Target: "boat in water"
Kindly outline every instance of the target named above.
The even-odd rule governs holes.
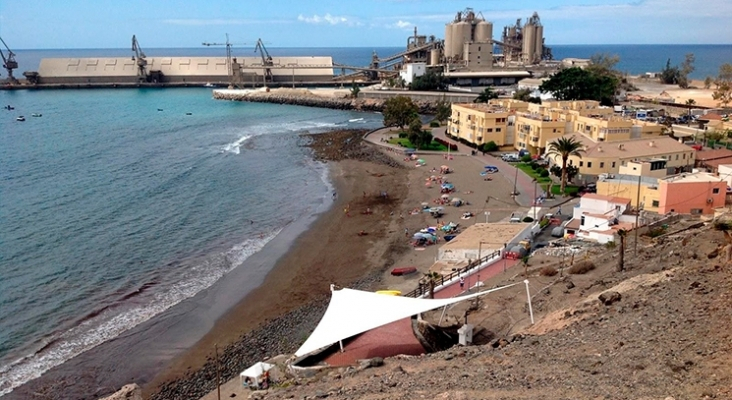
[[[22,122],[25,121],[25,117],[24,116],[20,116],[16,118],[16,121]]]
[[[30,116],[35,117],[42,117],[42,114],[38,113],[34,113]]]

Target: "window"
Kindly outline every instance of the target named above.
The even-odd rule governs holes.
[[[686,153],[684,153],[682,157],[684,159],[686,159]]]
[[[501,132],[501,128],[496,128],[496,132]]]
[[[585,224],[585,216],[581,216],[581,225],[584,226]]]
[[[573,161],[570,159],[568,164],[571,165],[573,165]]]
[[[692,208],[690,211],[691,214],[693,215],[697,215],[702,214],[703,209],[702,211],[702,209],[695,208],[697,209]]]
[[[604,168],[604,162],[601,162],[600,164],[600,168]]]
[[[592,162],[588,162],[587,165],[588,168],[591,168],[592,166]]]
[[[718,194],[719,192],[719,188],[713,188],[712,193],[714,194]]]
[[[675,160],[679,160],[679,156],[680,155],[676,154]]]
[[[582,161],[580,161],[579,164],[580,167],[583,167],[584,162]]]
[[[616,162],[612,162],[612,163],[611,167],[614,168],[615,168],[616,164]]]
[[[652,203],[652,207],[659,207],[659,201],[657,200],[653,200]]]

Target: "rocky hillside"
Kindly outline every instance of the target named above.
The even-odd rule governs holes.
[[[558,277],[540,273],[541,264],[535,264],[532,278],[546,284],[546,288],[534,296],[541,319],[534,325],[498,338],[485,345],[453,348],[443,352],[415,357],[397,357],[369,363],[360,368],[341,368],[308,379],[293,379],[266,393],[256,393],[254,397],[269,399],[545,399],[631,399],[642,400],[693,399],[732,399],[732,337],[729,326],[732,316],[732,269],[718,256],[726,242],[723,234],[709,226],[684,230],[671,225],[668,234],[656,239],[642,238],[637,258],[627,255],[627,271],[615,272],[618,248],[597,248],[590,258],[597,268],[587,274]],[[494,316],[489,299],[485,299],[485,311]],[[492,319],[485,315],[485,326],[490,328]]]

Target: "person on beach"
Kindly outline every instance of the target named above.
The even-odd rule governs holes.
[[[460,289],[463,290],[465,281],[463,277],[461,277],[459,283],[460,285]]]
[[[409,237],[409,235],[408,228],[406,228],[404,229],[405,235],[405,237]]]

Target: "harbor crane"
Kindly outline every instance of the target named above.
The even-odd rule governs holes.
[[[9,48],[2,38],[0,36],[0,40],[4,46],[7,51],[7,58],[0,47],[0,55],[3,61],[3,66],[6,70],[8,75],[8,82],[11,84],[16,84],[18,83],[17,79],[13,75],[13,70],[18,68],[18,64],[15,59],[15,55]]]
[[[235,45],[246,45],[246,43],[240,43],[236,44],[229,41],[229,36],[227,32],[226,37],[226,43],[204,42],[201,44],[204,46],[225,46],[226,50],[226,58],[227,72],[231,80],[230,86],[234,87],[238,87],[241,80],[240,78],[241,72],[238,63],[236,62],[236,58],[232,58],[232,47]]]
[[[146,70],[147,62],[146,57],[144,53],[140,47],[135,35],[133,35],[132,40],[132,47],[131,49],[134,54],[132,58],[134,60],[136,60],[136,64],[138,69],[138,79],[142,81],[143,80],[147,80],[147,74]]]
[[[272,72],[270,67],[274,65],[272,57],[269,54],[261,38],[257,41],[254,52],[259,52],[261,56],[262,60],[262,66],[264,70],[264,76],[265,82],[272,82]]]

